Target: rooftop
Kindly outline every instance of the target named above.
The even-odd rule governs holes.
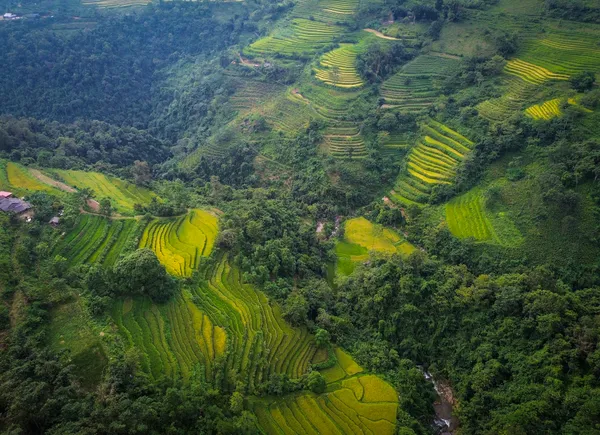
[[[23,200],[16,198],[0,198],[0,211],[6,212],[21,213],[28,210],[32,208],[31,204]]]

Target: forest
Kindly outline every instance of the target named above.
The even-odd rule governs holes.
[[[228,2],[128,0],[0,1],[2,61],[0,111],[0,432],[10,434],[413,434],[600,434],[600,6],[592,0],[255,0]],[[26,212],[11,212],[8,203],[28,204]]]

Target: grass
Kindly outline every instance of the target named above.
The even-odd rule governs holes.
[[[390,196],[393,201],[405,204],[421,204],[426,203],[434,185],[452,184],[456,172],[456,168],[473,147],[474,143],[463,135],[436,121],[431,119],[421,125],[421,137],[410,151],[406,160],[406,168],[399,176]]]
[[[376,225],[363,217],[347,220],[344,225],[344,240],[336,243],[337,267],[338,273],[345,276],[349,275],[354,271],[355,265],[368,259],[368,251],[374,251],[389,254],[400,253],[403,255],[408,255],[414,251],[415,247],[407,241],[402,238],[398,233],[391,229]]]
[[[81,306],[79,300],[74,301],[57,306],[52,309],[48,333],[50,347],[54,352],[68,351],[67,357],[75,366],[75,373],[81,378],[83,387],[92,388],[100,381],[107,362],[107,358],[99,335],[95,334],[90,326],[90,322],[86,314],[86,310]]]
[[[54,170],[49,174],[56,175],[66,183],[77,189],[88,188],[94,192],[94,198],[99,199],[106,197],[110,199],[115,209],[121,213],[128,214],[134,213],[134,204],[147,205],[156,195],[148,189],[141,187],[115,177],[109,176],[96,172],[91,172],[67,170]]]
[[[169,273],[178,276],[191,276],[193,271],[198,269],[200,257],[206,257],[212,252],[218,229],[218,217],[206,211],[196,209],[183,216],[173,219],[165,219],[159,218],[150,222],[145,229],[140,242],[140,248],[146,247],[152,249],[156,254],[159,260],[166,268]]]

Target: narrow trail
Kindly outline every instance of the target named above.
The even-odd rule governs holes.
[[[36,178],[40,181],[48,185],[50,185],[68,193],[74,193],[78,191],[74,188],[64,183],[53,179],[44,174],[37,169],[29,168],[30,173]],[[93,199],[89,198],[86,202],[89,208],[95,212],[89,214],[96,214],[100,211],[100,206],[99,202]],[[118,218],[123,217],[115,213],[114,216]]]
[[[382,33],[374,29],[367,28],[363,30],[370,33],[371,33],[375,35],[380,38],[388,40],[394,40],[398,41],[400,39],[385,35]]]

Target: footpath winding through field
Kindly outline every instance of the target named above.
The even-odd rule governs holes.
[[[390,40],[400,40],[397,38],[385,35],[382,33],[374,29],[366,28],[365,31],[373,34],[380,38]]]
[[[69,193],[74,193],[78,191],[74,188],[64,183],[53,179],[44,174],[40,171],[36,169],[30,168],[30,173],[40,181],[44,183],[52,186]],[[87,199],[87,204],[90,209],[96,212],[100,211],[100,206],[99,202],[93,199]]]

